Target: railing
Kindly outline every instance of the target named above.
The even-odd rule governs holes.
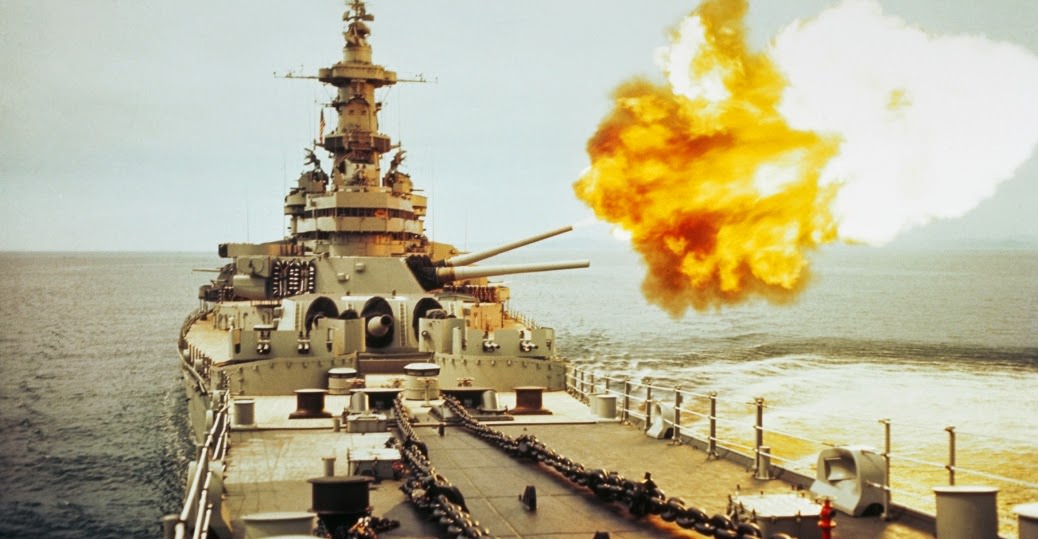
[[[212,425],[194,463],[193,471],[188,483],[189,487],[181,510],[178,514],[169,516],[164,519],[164,539],[184,539],[188,537],[198,539],[207,537],[214,509],[222,493],[211,491],[211,464],[222,462],[227,450],[228,426],[227,422],[228,398],[226,392],[220,392],[213,405],[214,411]]]
[[[209,393],[209,370],[212,360],[199,348],[187,342],[186,335],[191,325],[212,311],[204,307],[200,307],[191,313],[185,320],[180,331],[180,337],[178,343],[178,349],[182,353],[187,352],[187,357],[181,356],[182,366],[194,380],[196,389],[200,394],[205,395]],[[196,360],[201,360],[201,373],[196,368]]]
[[[624,422],[638,425],[648,432],[657,423],[654,414],[665,413],[662,419],[672,443],[685,443],[703,449],[710,458],[724,458],[746,464],[758,479],[769,479],[773,470],[781,472],[784,479],[806,487],[814,480],[818,452],[822,449],[850,444],[818,439],[791,431],[794,427],[812,432],[834,432],[842,436],[868,437],[869,429],[881,440],[875,453],[887,464],[883,484],[870,481],[868,485],[884,492],[883,518],[889,517],[894,498],[909,499],[912,503],[898,503],[898,507],[931,516],[936,512],[932,487],[941,484],[955,485],[964,474],[996,483],[1001,489],[999,501],[1000,531],[1015,535],[1016,519],[1010,510],[1015,504],[1038,501],[1038,483],[1017,478],[1034,477],[1038,464],[1038,445],[1033,441],[1015,440],[961,431],[952,426],[944,427],[898,423],[899,432],[908,442],[896,453],[893,446],[894,422],[888,419],[870,419],[811,415],[769,406],[764,397],[721,399],[717,392],[696,392],[676,386],[658,384],[648,378],[638,381],[625,376],[606,375],[578,366],[570,366],[566,376],[567,390],[575,397],[590,405],[593,396],[612,395],[617,399],[617,417]],[[789,431],[765,426],[765,411],[778,423],[790,425]],[[974,447],[964,449],[962,437],[965,433],[974,443]],[[840,430],[834,426],[847,426],[853,423],[863,427]],[[848,441],[855,445],[868,445],[857,439]],[[985,461],[992,463],[989,470],[981,469]],[[962,465],[967,458],[973,467]],[[1017,477],[1005,475],[1014,472]]]
[[[212,360],[203,352],[192,344],[187,346],[188,357],[182,359],[182,367],[193,379],[196,391],[201,395],[205,395],[209,394],[209,370]],[[199,360],[202,360],[199,366],[203,371],[203,373],[199,373],[195,363]]]
[[[516,321],[528,328],[533,329],[537,329],[540,327],[533,319],[526,315],[517,311],[513,311],[506,302],[504,313],[506,317]]]

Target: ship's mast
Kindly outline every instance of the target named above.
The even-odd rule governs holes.
[[[318,69],[317,80],[336,88],[336,96],[330,104],[338,114],[332,131],[322,134],[319,144],[332,155],[331,183],[315,158],[308,160],[315,168],[302,174],[298,187],[286,196],[285,213],[291,217],[289,240],[309,252],[349,256],[383,256],[417,254],[428,254],[429,243],[424,234],[424,219],[427,203],[425,197],[413,193],[410,177],[399,169],[404,153],[399,149],[387,171],[383,176],[380,165],[381,156],[394,148],[389,136],[379,132],[378,115],[381,105],[375,98],[375,90],[397,83],[396,73],[372,62],[372,47],[368,41],[371,31],[367,23],[374,20],[361,0],[349,0],[342,18],[345,22],[343,58],[330,67]]]
[[[331,104],[338,113],[338,121],[334,131],[324,136],[322,146],[333,155],[332,179],[333,189],[341,189],[348,185],[378,186],[381,181],[379,164],[380,156],[391,149],[391,140],[387,135],[379,133],[377,114],[381,105],[375,100],[375,89],[396,84],[396,73],[372,63],[372,48],[367,39],[371,31],[366,23],[374,20],[373,16],[367,13],[364,3],[359,0],[352,0],[343,15],[343,20],[348,22],[344,35],[343,59],[329,68],[319,69],[318,80],[337,88],[337,96]]]

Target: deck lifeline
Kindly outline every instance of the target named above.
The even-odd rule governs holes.
[[[420,401],[406,401],[419,423],[416,433],[428,446],[430,459],[437,471],[460,489],[474,518],[499,537],[589,538],[597,531],[608,531],[613,538],[642,537],[701,537],[697,534],[652,517],[637,521],[616,506],[601,503],[585,489],[576,488],[544,466],[519,461],[457,427],[448,427],[443,438],[438,435],[434,420]],[[554,413],[546,416],[518,416],[515,421],[490,424],[508,435],[533,434],[557,452],[587,467],[613,470],[631,479],[640,479],[647,470],[667,496],[677,496],[711,514],[726,512],[730,493],[790,493],[790,486],[779,480],[755,481],[751,470],[728,460],[708,458],[704,452],[685,445],[676,445],[644,436],[639,429],[592,416],[590,410],[564,393],[545,393],[544,405]],[[232,431],[224,483],[226,491],[222,510],[234,520],[234,537],[245,537],[240,519],[243,514],[273,511],[304,511],[310,508],[311,487],[306,479],[323,475],[323,457],[336,456],[337,474],[346,474],[347,451],[384,446],[388,433],[350,434],[332,431],[332,419],[287,420],[288,414],[296,408],[294,396],[255,397],[257,429]],[[439,537],[440,529],[413,511],[398,487],[401,483],[387,480],[372,486],[371,503],[375,515],[400,521],[400,528],[380,535],[387,537]],[[877,517],[854,518],[840,515],[834,538],[933,538],[933,530],[912,520],[885,522]],[[537,487],[537,511],[526,510],[517,498],[528,484]],[[346,406],[346,397],[329,395],[325,408],[335,414]],[[499,394],[501,404],[514,404],[514,394]]]

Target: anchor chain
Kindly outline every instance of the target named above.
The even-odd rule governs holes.
[[[400,488],[415,507],[435,520],[451,537],[472,538],[492,537],[490,531],[478,523],[468,511],[464,498],[459,489],[437,472],[428,459],[428,450],[426,444],[419,439],[412,426],[410,413],[403,404],[401,396],[398,396],[394,404],[394,411],[404,442],[396,442],[397,448],[401,450],[402,460],[409,472]]]
[[[679,497],[667,497],[647,473],[642,481],[629,480],[616,472],[603,469],[590,469],[552,450],[534,436],[527,434],[514,438],[487,426],[476,419],[453,397],[445,396],[444,401],[459,422],[469,433],[502,450],[514,458],[532,460],[553,469],[575,485],[589,490],[606,503],[620,503],[634,516],[656,515],[666,522],[675,523],[682,528],[693,530],[702,535],[719,539],[746,539],[763,537],[760,527],[751,522],[735,522],[726,515],[718,514],[711,516],[701,509],[688,505]]]

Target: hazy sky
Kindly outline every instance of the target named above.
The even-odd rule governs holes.
[[[314,81],[278,79],[272,73],[311,74],[341,58],[341,1],[133,1],[0,0],[0,250],[184,250],[212,252],[220,241],[270,241],[283,236],[282,199],[303,165],[303,150],[317,134],[318,105],[333,94]],[[653,50],[666,42],[667,31],[695,6],[695,1],[485,1],[375,0],[371,2],[374,59],[405,78],[421,73],[433,83],[399,85],[383,94],[382,131],[402,140],[408,155],[405,168],[432,199],[427,227],[434,238],[464,247],[489,244],[588,219],[592,213],[572,195],[571,184],[588,164],[584,144],[610,106],[609,94],[619,82],[636,75],[659,78]],[[930,32],[980,34],[1038,51],[1038,3],[1031,1],[887,0],[883,8]],[[948,241],[966,238],[1038,240],[1038,160],[1032,157],[995,195],[967,216],[909,233],[904,241]],[[831,3],[818,0],[752,1],[749,23],[754,44],[760,46],[791,20],[814,15]],[[583,232],[605,236],[606,226]]]

